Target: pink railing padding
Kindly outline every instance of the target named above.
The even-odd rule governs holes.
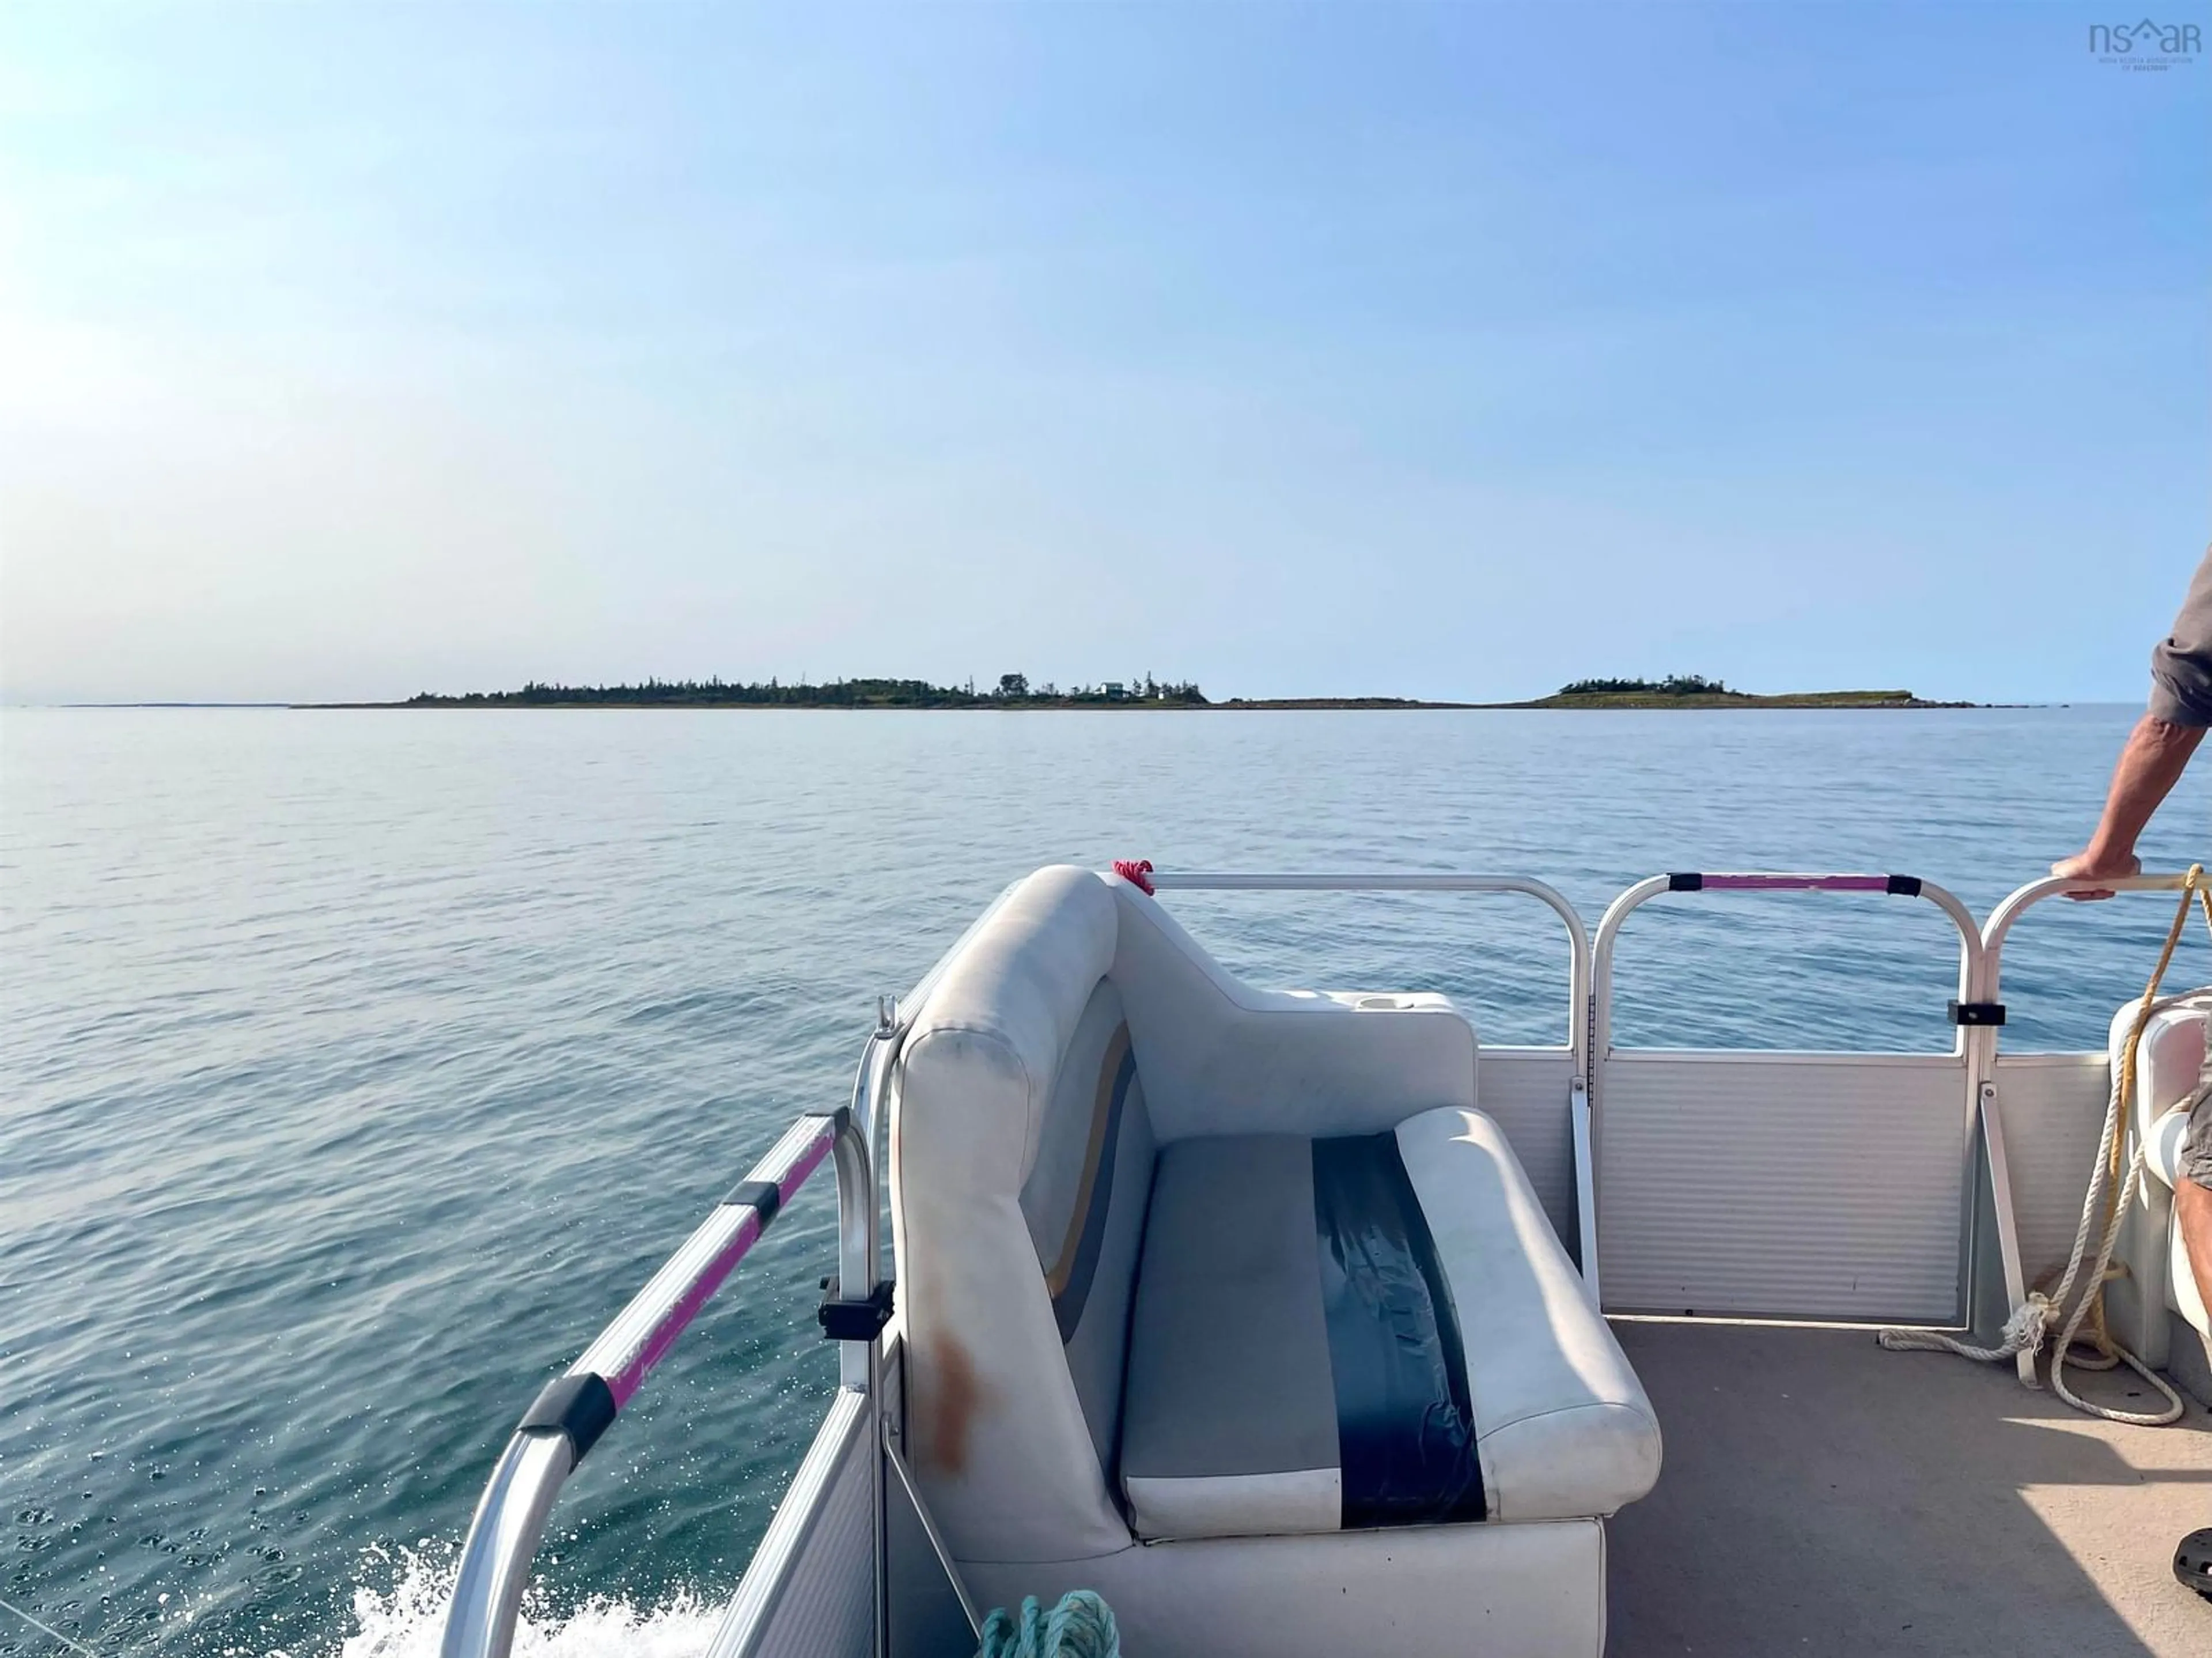
[[[1887,892],[1890,877],[1883,875],[1858,875],[1843,874],[1802,876],[1754,874],[1707,874],[1701,875],[1702,888],[1706,890],[1814,890]]]
[[[634,1357],[606,1381],[619,1410],[635,1395],[649,1375],[763,1234],[758,1211],[749,1210],[729,1242],[710,1259],[642,1343]],[[826,1121],[822,1133],[778,1181],[779,1206],[788,1204],[830,1151],[836,1131]]]

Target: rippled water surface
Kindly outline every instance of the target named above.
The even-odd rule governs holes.
[[[842,1100],[878,993],[904,989],[1005,882],[1044,862],[1148,855],[1165,867],[1504,871],[1552,880],[1592,921],[1622,886],[1657,870],[1746,867],[1902,870],[1949,884],[1978,913],[2085,837],[2130,709],[1917,713],[1083,714],[595,712],[7,711],[0,723],[0,1654],[67,1651],[23,1614],[103,1655],[434,1652],[437,1594],[483,1479],[521,1406],[595,1331],[793,1114]],[[696,1651],[815,1424],[833,1370],[811,1326],[832,1212],[824,1181],[774,1234],[586,1464],[557,1512],[537,1624],[541,1651]],[[1630,921],[1620,952],[1620,1040],[1672,1045],[1942,1048],[1956,948],[1933,908],[1897,898],[1664,898]],[[1450,991],[1493,1041],[1559,1041],[1567,995],[1558,923],[1522,899],[1176,895],[1174,908],[1232,967],[1267,982]],[[2167,912],[2144,900],[2037,912],[2007,957],[2014,1045],[2090,1047],[2148,968]],[[2145,846],[2164,866],[2207,850],[2207,786],[2190,780]],[[2212,981],[2200,941],[2177,976]]]

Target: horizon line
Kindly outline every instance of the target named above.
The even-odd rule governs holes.
[[[1537,698],[1484,702],[1381,695],[1240,696],[1195,704],[1129,699],[1119,703],[1099,702],[1095,710],[1146,709],[1153,712],[1261,711],[1486,712],[1730,712],[1726,707],[1617,707],[1599,711],[1536,707]],[[0,699],[0,711],[254,710],[301,712],[433,711],[463,700],[459,696],[441,697],[436,702],[411,704],[404,700],[316,701],[170,698],[104,700]],[[583,707],[639,711],[919,713],[1027,712],[1091,712],[1092,707],[938,707],[835,703],[779,705],[592,702],[581,704],[493,702],[481,693],[483,706],[514,711],[571,711]],[[2081,697],[2033,697],[1990,701],[1919,698],[1920,707],[1869,705],[1863,711],[1917,712],[2140,707],[2139,698],[2091,695]],[[1747,695],[1765,698],[1849,694],[1800,692]]]

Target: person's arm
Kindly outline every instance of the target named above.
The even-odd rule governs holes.
[[[2141,869],[2135,848],[2139,835],[2179,778],[2212,720],[2212,550],[2207,550],[2170,634],[2152,652],[2153,685],[2147,713],[2133,729],[2119,758],[2098,828],[2084,850],[2052,865],[2054,876],[2090,879],[2131,876]],[[2109,898],[2110,891],[2093,890],[2069,895],[2078,898]]]
[[[2134,727],[2118,762],[2102,816],[2090,842],[2081,852],[2051,866],[2053,875],[2079,878],[2118,878],[2137,874],[2141,865],[2134,850],[2137,839],[2156,810],[2177,782],[2205,733],[2204,726],[2179,724],[2148,713]],[[2081,898],[2109,896],[2109,891],[2072,895]]]

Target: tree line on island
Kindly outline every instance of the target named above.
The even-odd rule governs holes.
[[[1731,690],[1723,681],[1693,674],[1674,674],[1657,681],[1638,678],[1585,678],[1562,686],[1555,695],[1564,696],[1624,694],[1673,696],[1713,695],[1740,695],[1747,694]]]
[[[1162,682],[1148,672],[1133,680],[1060,687],[1048,681],[1032,688],[1024,673],[1002,674],[994,687],[936,685],[918,678],[845,678],[825,682],[734,682],[717,677],[704,680],[649,680],[639,684],[574,685],[529,681],[520,690],[447,695],[422,692],[407,701],[408,707],[611,705],[621,706],[895,708],[927,708],[1012,707],[1208,706],[1208,700],[1194,682]]]

